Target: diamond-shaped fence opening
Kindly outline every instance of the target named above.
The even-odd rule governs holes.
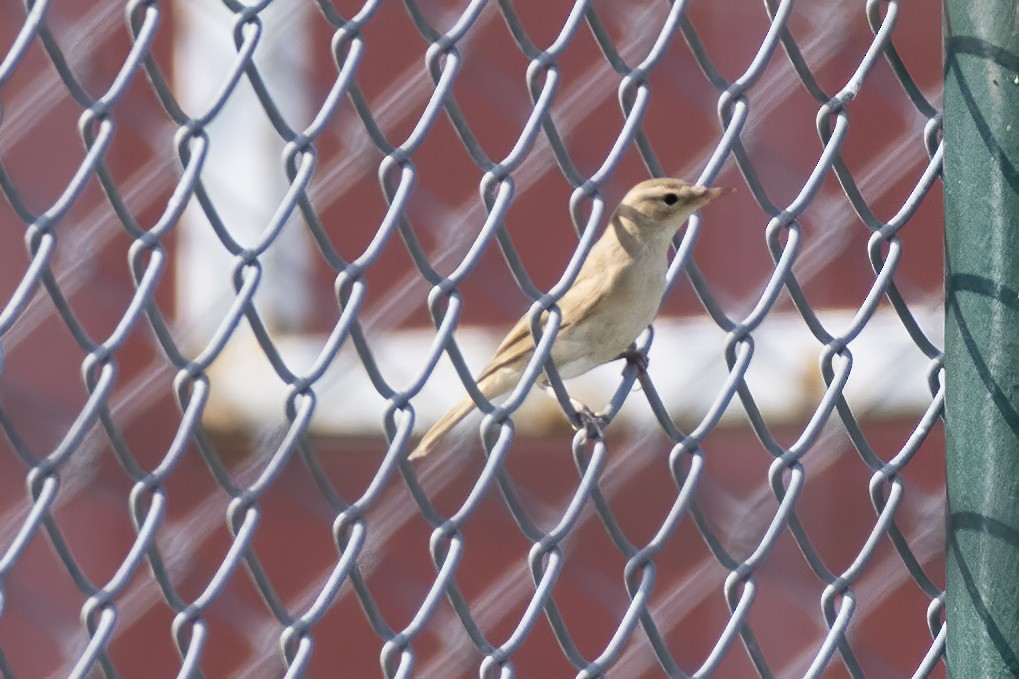
[[[468,2],[148,1],[75,3],[2,0],[0,10],[0,547],[0,668],[6,676],[614,676],[942,676],[944,555],[941,140],[940,16],[923,4],[884,1]],[[658,318],[628,356],[562,384],[542,342],[531,364],[554,385],[471,420],[460,443],[408,462],[417,437],[463,396],[507,329],[524,313],[560,324],[559,300],[625,190],[652,175],[736,189],[689,219],[669,251],[668,286]],[[582,426],[578,402],[603,415],[601,429]]]

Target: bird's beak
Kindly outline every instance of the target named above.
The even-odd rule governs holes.
[[[699,209],[714,201],[716,199],[730,193],[735,189],[724,187],[706,187],[701,195],[696,200],[696,209]]]

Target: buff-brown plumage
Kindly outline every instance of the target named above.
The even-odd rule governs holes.
[[[678,179],[663,178],[644,181],[629,191],[614,212],[605,231],[592,248],[573,284],[557,303],[562,314],[562,322],[550,354],[561,376],[566,379],[580,375],[597,366],[617,358],[652,321],[661,303],[665,288],[668,248],[677,231],[691,214],[730,190],[692,186]],[[506,393],[515,387],[535,349],[529,315],[520,319],[503,340],[489,363],[476,377],[479,390],[490,400]],[[420,458],[435,450],[445,435],[476,407],[468,395],[434,424],[422,438],[409,459]]]

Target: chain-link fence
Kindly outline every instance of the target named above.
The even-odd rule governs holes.
[[[930,676],[943,672],[943,542],[939,23],[933,8],[888,0],[811,2],[375,2],[339,7],[327,2],[5,2],[0,3],[0,175],[3,263],[0,273],[0,469],[0,667],[5,675],[354,676],[395,676]],[[651,174],[738,189],[689,221],[671,252],[663,317],[635,343],[649,365],[615,363],[576,385],[559,382],[543,341],[531,365],[550,374],[555,399],[518,389],[462,448],[407,463],[416,436],[459,397],[518,314],[548,312],[547,332],[561,322],[557,305],[624,189]],[[604,436],[569,426],[572,395],[605,415]]]

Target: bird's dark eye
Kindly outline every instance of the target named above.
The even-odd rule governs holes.
[[[663,202],[664,202],[668,205],[673,205],[677,203],[679,199],[676,193],[666,193],[662,198]]]

